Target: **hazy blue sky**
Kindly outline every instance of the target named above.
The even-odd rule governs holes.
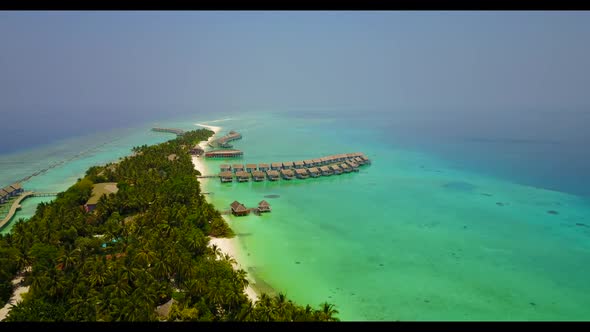
[[[590,12],[0,12],[0,108],[3,130],[10,123],[29,123],[34,128],[59,123],[66,119],[77,121],[101,113],[105,123],[112,121],[111,114],[127,119],[151,117],[157,112],[175,112],[204,109],[249,109],[324,108],[418,110],[443,116],[445,111],[474,112],[514,112],[520,110],[585,110],[590,104]]]

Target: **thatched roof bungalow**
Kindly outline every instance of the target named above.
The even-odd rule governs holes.
[[[233,180],[233,175],[231,171],[224,171],[219,174],[220,175],[220,179],[222,183],[228,182],[232,182]]]
[[[324,176],[329,176],[333,174],[333,171],[329,168],[327,167],[329,166],[324,166],[320,167],[321,174]]]
[[[263,212],[270,212],[271,210],[270,204],[266,201],[264,200],[260,202],[259,201],[258,207],[258,211],[262,213]]]
[[[231,166],[228,164],[221,164],[220,167],[220,171],[223,172],[227,171],[231,171]]]
[[[289,162],[284,162],[282,163],[283,169],[290,169],[294,168],[294,163],[291,161],[287,161]]]
[[[342,174],[343,171],[342,170],[337,164],[334,164],[329,167],[333,170],[334,174],[338,175]]]
[[[236,175],[238,182],[248,182],[250,179],[250,173],[243,171],[240,171],[236,172]]]
[[[307,169],[310,176],[315,178],[320,176],[320,171],[319,169],[315,167],[312,167]]]
[[[282,163],[278,162],[273,162],[275,163],[271,163],[271,170],[277,170],[277,171],[281,169],[282,169]]]
[[[258,165],[258,169],[263,172],[265,172],[270,169],[270,165],[267,163],[262,163]]]
[[[232,168],[235,174],[236,173],[244,170],[244,166],[241,164],[234,164],[233,163]]]
[[[252,172],[256,170],[257,170],[257,165],[255,164],[246,164],[246,171],[248,172]]]
[[[299,169],[304,168],[304,162],[302,161],[295,161],[294,163],[294,167],[295,169]]]
[[[271,181],[275,181],[279,179],[279,172],[275,170],[269,170],[265,173],[267,174],[267,178]]]
[[[358,166],[355,162],[351,161],[347,161],[346,163],[352,170],[353,171],[357,172],[359,171]]]
[[[346,163],[342,163],[338,166],[340,166],[343,171],[343,172],[348,173],[352,171],[352,170]]]
[[[244,216],[249,214],[250,212],[251,211],[242,204],[236,201],[234,201],[230,206],[232,214],[236,216]]]
[[[280,171],[281,174],[283,179],[288,180],[289,180],[293,179],[294,175],[293,171],[289,169],[284,169]]]
[[[257,170],[252,172],[253,180],[259,182],[259,181],[263,181],[265,178],[265,173],[261,171]]]
[[[317,166],[315,167],[322,165],[323,161],[322,158],[317,158],[319,159],[314,159],[312,160],[313,164],[313,166]]]
[[[303,168],[301,169],[296,169],[295,172],[297,178],[301,179],[305,179],[309,177],[309,173],[308,173],[307,169]]]

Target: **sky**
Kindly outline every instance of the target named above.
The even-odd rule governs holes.
[[[10,135],[22,134],[24,129],[40,132],[49,126],[72,132],[84,130],[84,126],[72,126],[80,121],[93,128],[204,110],[252,110],[313,109],[382,110],[393,112],[412,112],[414,117],[436,119],[442,118],[465,119],[500,114],[505,118],[521,112],[544,114],[548,112],[588,112],[590,104],[590,12],[407,12],[357,12],[351,11],[329,12],[225,12],[153,12],[54,12],[0,12],[0,143]]]

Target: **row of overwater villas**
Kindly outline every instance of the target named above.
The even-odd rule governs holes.
[[[247,182],[251,178],[255,181],[262,181],[266,178],[274,182],[280,178],[287,180],[295,178],[304,179],[310,177],[329,176],[334,174],[339,175],[343,173],[358,172],[359,165],[370,164],[370,160],[362,153],[352,153],[332,156],[317,159],[293,162],[289,162],[265,164],[247,164],[245,168],[240,164],[235,164],[231,166],[226,164],[220,166],[221,173],[219,175],[222,182],[232,182],[234,173],[238,182]]]
[[[0,204],[4,203],[10,199],[12,197],[14,197],[19,195],[25,190],[21,187],[20,183],[15,183],[11,185],[4,188],[0,189]]]

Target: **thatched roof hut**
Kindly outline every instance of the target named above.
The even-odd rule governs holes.
[[[258,208],[259,212],[270,212],[271,210],[270,204],[266,201],[264,200],[260,202],[259,201]]]

